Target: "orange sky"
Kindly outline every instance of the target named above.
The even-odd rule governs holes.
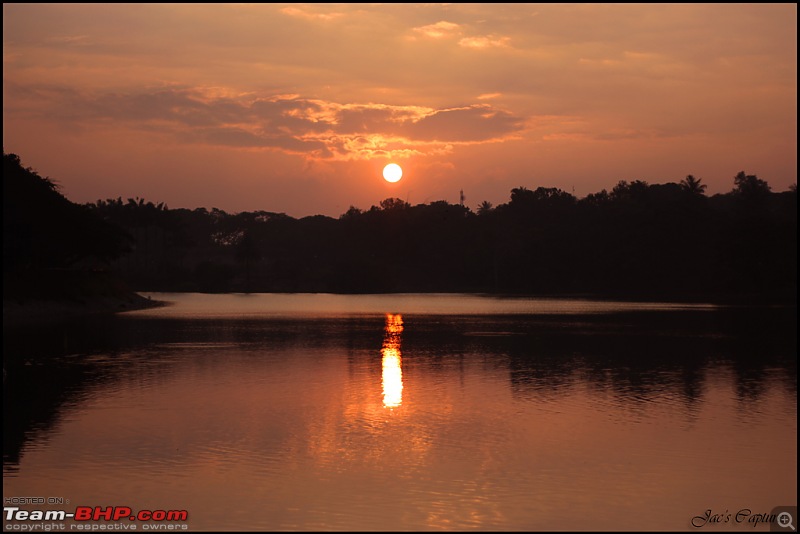
[[[581,198],[624,181],[677,182],[689,173],[704,180],[708,194],[730,192],[736,172],[756,174],[781,192],[797,181],[797,4],[484,4],[193,4],[3,4],[3,146],[36,171],[57,181],[71,201],[139,197],[175,208],[215,207],[230,212],[267,210],[299,217],[316,214],[339,216],[351,206],[366,209],[391,196],[416,204],[442,200],[457,204],[461,189],[473,210],[482,201],[507,203],[512,187],[558,187]],[[384,182],[380,170],[391,160],[403,165],[404,178],[394,185]]]

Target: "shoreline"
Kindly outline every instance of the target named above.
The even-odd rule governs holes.
[[[123,298],[117,297],[105,297],[97,296],[66,300],[28,299],[3,299],[3,328],[21,326],[27,326],[39,324],[55,323],[88,316],[139,310],[164,306],[166,302],[152,300],[137,293],[134,293]]]

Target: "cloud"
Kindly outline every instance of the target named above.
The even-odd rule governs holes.
[[[481,36],[475,37],[466,37],[459,40],[459,46],[467,48],[479,49],[490,48],[506,48],[510,46],[510,37]]]
[[[436,23],[424,26],[412,28],[414,32],[420,33],[429,38],[442,38],[452,36],[460,33],[460,27],[458,24],[445,21],[440,21]]]
[[[411,138],[431,141],[452,142],[478,142],[501,138],[513,132],[517,132],[523,128],[523,122],[521,118],[507,112],[494,109],[485,104],[480,104],[462,108],[438,110],[409,125],[407,129],[411,134]]]
[[[184,143],[239,148],[273,149],[310,158],[340,160],[363,160],[390,155],[396,157],[448,153],[458,144],[493,142],[511,137],[524,128],[523,118],[485,103],[442,109],[421,106],[372,103],[343,103],[302,97],[295,94],[273,95],[236,94],[217,87],[208,89],[198,88],[163,87],[135,93],[90,93],[57,86],[30,86],[8,83],[5,90],[28,104],[18,105],[15,114],[39,115],[75,128],[93,124],[170,135]]]
[[[65,45],[85,45],[90,44],[91,38],[87,35],[63,35],[61,36],[57,36],[46,39],[46,44]]]
[[[413,31],[428,38],[435,39],[440,39],[459,36],[464,34],[467,30],[464,26],[454,23],[446,21],[440,21],[433,24],[413,28]],[[492,48],[506,48],[510,46],[510,37],[497,36],[493,35],[478,35],[464,37],[458,40],[458,46],[465,48],[477,49]]]
[[[601,132],[594,135],[594,139],[607,141],[624,140],[653,139],[670,137],[669,133],[653,129],[620,129],[616,128],[605,132]]]
[[[296,7],[286,7],[279,10],[284,14],[293,17],[309,20],[327,22],[344,16],[344,13],[339,12],[325,13],[315,13]]]

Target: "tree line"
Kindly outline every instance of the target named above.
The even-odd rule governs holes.
[[[380,292],[465,292],[641,298],[796,302],[796,184],[785,192],[774,193],[766,181],[742,171],[735,176],[731,192],[707,197],[702,180],[690,175],[676,183],[650,184],[641,180],[619,182],[609,191],[603,190],[580,199],[557,188],[513,188],[508,201],[495,207],[484,201],[477,210],[444,201],[415,205],[391,197],[366,210],[352,207],[337,218],[318,215],[298,219],[285,214],[262,211],[230,213],[217,209],[174,209],[142,199],[106,199],[73,208],[82,217],[93,217],[94,228],[63,224],[64,213],[50,213],[40,224],[32,221],[48,210],[18,207],[9,227],[6,204],[15,204],[5,187],[9,172],[4,168],[4,268],[18,268],[34,260],[43,266],[43,254],[29,239],[51,232],[61,265],[93,259],[120,274],[135,290],[146,291],[371,293]]]

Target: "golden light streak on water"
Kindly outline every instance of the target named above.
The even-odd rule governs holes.
[[[402,314],[387,314],[386,319],[384,342],[381,350],[382,358],[382,375],[383,401],[384,407],[391,408],[399,407],[402,403],[402,396],[403,384],[402,380],[401,335],[403,329]]]

